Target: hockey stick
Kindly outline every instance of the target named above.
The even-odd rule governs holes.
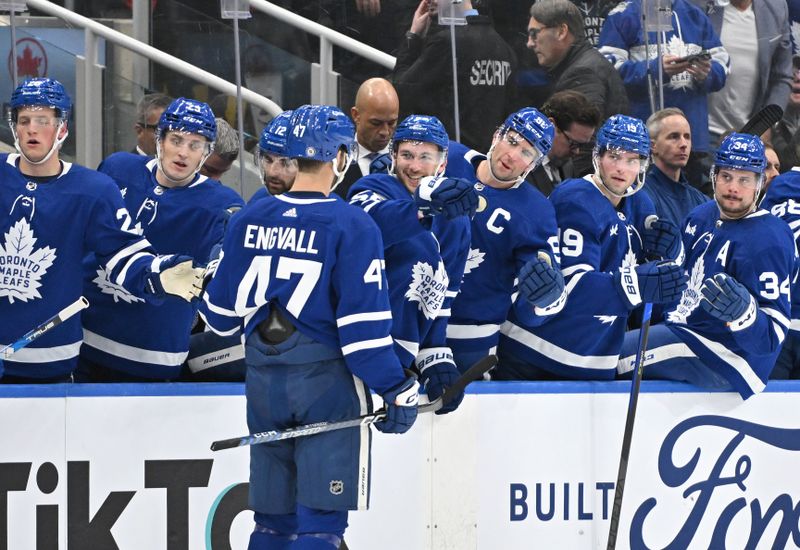
[[[211,444],[211,450],[215,451],[312,435],[362,425],[370,425],[383,419],[386,413],[385,409],[380,409],[374,413],[347,420],[331,422],[321,422],[304,425],[280,431],[269,431],[230,439],[215,441]],[[468,384],[475,380],[480,378],[497,363],[497,356],[490,355],[475,363],[451,386],[446,389],[442,396],[431,402],[418,406],[418,413],[436,412],[465,389]]]
[[[759,137],[782,118],[783,114],[783,110],[780,106],[772,104],[766,106],[750,118],[741,129],[740,133],[755,135]]]
[[[82,295],[78,300],[67,306],[55,315],[24,335],[15,342],[0,349],[0,359],[7,359],[16,352],[23,348],[36,339],[71,317],[78,312],[88,307],[90,303]]]
[[[644,307],[643,320],[640,331],[638,349],[635,362],[629,399],[629,403],[622,446],[614,498],[607,545],[607,550],[615,550],[628,464],[632,440],[633,430],[641,380],[644,368],[644,361],[646,350],[652,310],[652,303],[646,303]]]

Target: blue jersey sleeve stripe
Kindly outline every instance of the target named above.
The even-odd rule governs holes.
[[[341,347],[343,355],[348,355],[355,352],[370,349],[380,348],[386,346],[390,346],[394,343],[390,335],[379,339],[366,340],[355,342]]]
[[[447,338],[458,339],[465,339],[480,338],[492,336],[498,332],[500,328],[500,324],[470,325],[465,325],[449,324],[447,328]]]
[[[510,338],[552,360],[564,364],[594,370],[612,370],[617,368],[618,360],[618,355],[608,355],[604,356],[592,355],[581,355],[562,348],[543,339],[508,320],[502,327],[502,333]]]
[[[239,318],[235,311],[229,310],[221,307],[214,304],[210,301],[207,293],[203,295],[203,300],[209,311],[222,316]]]
[[[562,269],[562,274],[565,278],[570,276],[578,272],[586,272],[594,270],[593,266],[589,264],[575,264],[575,265]]]
[[[198,313],[209,329],[210,329],[215,333],[222,336],[230,336],[236,334],[240,329],[240,322],[238,318],[226,324],[230,325],[236,323],[234,327],[224,329],[218,321],[228,321],[228,319],[218,319],[211,315],[207,315],[202,309]]]
[[[142,348],[128,345],[105,337],[88,330],[84,329],[84,343],[111,355],[132,361],[152,363],[156,365],[179,366],[184,362],[189,352],[171,352],[152,350]]]
[[[118,263],[128,257],[137,253],[138,252],[151,246],[149,242],[143,238],[117,252],[106,264],[107,271],[110,273],[114,271]]]
[[[118,285],[123,286],[129,269],[138,259],[145,257],[152,257],[152,255],[148,253],[142,252],[138,252],[130,257],[125,263],[124,267],[121,269],[114,282]]]
[[[337,326],[341,328],[348,325],[361,322],[365,322],[389,320],[391,319],[391,311],[389,310],[384,311],[361,313],[348,315],[337,319]]]
[[[395,339],[394,342],[399,346],[405,350],[414,357],[419,353],[419,348],[420,346],[418,342],[413,342],[399,339]]]
[[[769,316],[775,321],[781,324],[784,328],[788,328],[791,324],[790,320],[779,311],[775,309],[763,307],[759,309],[763,312]]]

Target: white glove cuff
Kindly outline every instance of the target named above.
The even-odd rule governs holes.
[[[751,294],[749,305],[745,313],[735,320],[728,323],[728,327],[734,332],[743,330],[754,324],[757,318],[757,313],[758,307],[756,301]]]
[[[625,296],[631,305],[635,307],[642,303],[642,299],[639,289],[638,276],[634,267],[628,266],[620,268],[620,285]]]
[[[427,348],[420,351],[417,355],[414,363],[421,374],[428,368],[440,363],[448,362],[449,363],[454,363],[452,351],[449,347],[438,347],[436,348]]]

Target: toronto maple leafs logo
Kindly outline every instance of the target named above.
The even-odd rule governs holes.
[[[468,274],[475,269],[484,261],[485,253],[480,251],[479,249],[474,249],[470,248],[467,260],[465,265],[464,274]]]
[[[417,262],[412,269],[412,280],[405,295],[408,300],[418,302],[420,310],[427,319],[434,319],[438,314],[442,306],[449,281],[441,259],[435,271],[428,262]]]
[[[115,303],[122,301],[127,303],[144,302],[144,300],[133,295],[123,287],[112,282],[109,279],[107,271],[103,268],[96,270],[96,277],[92,280],[98,287],[102,293],[111,295]]]
[[[610,325],[612,324],[617,320],[618,316],[612,315],[596,315],[594,316],[600,323],[604,324],[608,324]]]
[[[629,3],[628,1],[623,1],[616,5],[613,9],[609,11],[608,15],[610,16],[619,13],[623,12],[627,7]]]
[[[685,228],[685,233],[692,236],[695,236],[697,228],[697,224],[693,225],[691,223],[687,223],[686,230]]]
[[[4,244],[0,244],[0,296],[6,296],[12,304],[17,299],[24,302],[33,299],[42,297],[38,290],[41,286],[40,280],[56,259],[56,250],[47,246],[36,250],[35,245],[37,240],[26,218],[21,218],[9,230],[4,236]]]
[[[702,297],[701,290],[705,277],[704,257],[701,255],[692,268],[689,276],[688,287],[683,293],[677,307],[672,311],[668,313],[668,321],[679,324],[686,324],[688,318],[697,307]]]

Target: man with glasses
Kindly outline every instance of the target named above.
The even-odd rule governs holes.
[[[710,199],[689,184],[684,172],[690,157],[692,145],[692,135],[688,120],[680,109],[671,107],[656,112],[648,118],[647,125],[651,141],[651,155],[653,160],[646,177],[645,191],[654,204],[656,213],[661,219],[670,221],[679,227],[690,211]]]
[[[590,102],[596,106],[604,119],[614,114],[628,112],[628,97],[619,74],[592,46],[585,37],[583,16],[577,6],[568,0],[540,0],[533,4],[530,10],[527,47],[534,52],[540,65],[547,69],[552,83],[551,93],[567,90],[578,91],[586,95]]]
[[[123,195],[130,216],[126,229],[135,234],[144,235],[157,251],[164,254],[189,253],[202,265],[211,261],[212,248],[222,241],[224,229],[231,213],[243,206],[243,201],[234,191],[198,173],[212,151],[217,134],[216,121],[209,105],[191,99],[179,98],[172,102],[161,115],[156,134],[156,158],[152,159],[121,152],[113,154],[101,163],[99,170],[113,178]],[[84,342],[76,376],[83,381],[159,381],[176,379],[187,356],[190,334],[196,311],[193,305],[174,301],[155,306],[136,298],[109,279],[105,270],[90,256],[84,263],[84,291],[92,306],[83,316]]]
[[[397,126],[391,148],[392,162],[389,174],[371,174],[359,180],[350,190],[350,203],[362,208],[372,216],[381,231],[392,314],[392,335],[395,351],[404,367],[415,367],[430,399],[435,399],[459,377],[452,352],[446,344],[446,328],[453,298],[458,293],[470,244],[470,219],[478,205],[478,194],[470,181],[441,177],[445,167],[449,142],[448,135],[441,122],[435,117],[423,115],[410,115]],[[461,401],[460,396],[438,412],[444,414],[455,409]]]
[[[67,138],[71,99],[60,82],[46,78],[35,78],[20,84],[11,95],[9,124],[18,154],[0,155],[0,260],[0,344],[10,343],[78,298],[82,290],[80,263],[90,251],[98,268],[133,300],[145,303],[186,303],[166,296],[171,293],[188,301],[199,294],[202,270],[192,268],[192,257],[180,255],[191,251],[185,250],[170,256],[156,256],[149,242],[132,230],[130,215],[114,182],[103,174],[60,159],[60,148]],[[74,316],[6,360],[4,382],[63,382],[71,379],[83,337],[79,316]]]
[[[552,206],[543,195],[532,186],[525,184],[525,178],[551,149],[555,131],[552,123],[535,108],[525,108],[510,115],[495,133],[491,146],[485,156],[471,150],[464,155],[450,153],[446,175],[471,180],[479,194],[478,211],[472,219],[470,248],[461,289],[453,304],[450,321],[447,328],[447,341],[454,354],[456,364],[461,371],[496,349],[500,329],[514,300],[522,302],[532,318],[541,324],[564,307],[565,293],[557,255],[558,228]]]
[[[695,208],[686,219],[683,236],[687,257],[685,267],[689,277],[688,287],[667,311],[665,324],[651,327],[644,377],[685,381],[706,388],[738,391],[744,399],[763,391],[790,326],[790,287],[796,273],[797,254],[792,231],[786,223],[757,206],[757,199],[764,181],[765,157],[763,144],[757,136],[733,133],[724,139],[716,152],[711,174],[715,200]],[[639,337],[637,330],[626,335],[619,361],[619,373],[628,375],[632,370]]]
[[[529,175],[527,179],[545,196],[549,196],[558,184],[564,179],[583,176],[590,170],[591,163],[575,162],[582,156],[590,155],[594,133],[600,123],[600,114],[597,108],[589,102],[588,98],[580,92],[568,90],[554,93],[542,107],[542,111],[554,125],[555,131],[552,147],[541,163]]]
[[[500,361],[492,378],[510,380],[562,379],[613,379],[629,316],[641,303],[668,303],[678,298],[686,285],[686,277],[679,263],[659,260],[680,260],[683,253],[680,235],[677,226],[652,219],[653,205],[647,196],[638,192],[643,186],[649,152],[649,139],[643,123],[635,118],[618,115],[607,120],[598,132],[594,156],[595,172],[580,179],[570,179],[558,187],[550,196],[559,224],[561,265],[569,297],[563,310],[547,323],[538,325],[529,319],[529,312],[517,305],[502,328],[499,351]]]
[[[155,132],[161,115],[168,106],[172,102],[172,98],[162,93],[145,94],[137,105],[136,120],[134,126],[137,144],[132,153],[150,157],[154,156],[156,152],[155,139]]]

